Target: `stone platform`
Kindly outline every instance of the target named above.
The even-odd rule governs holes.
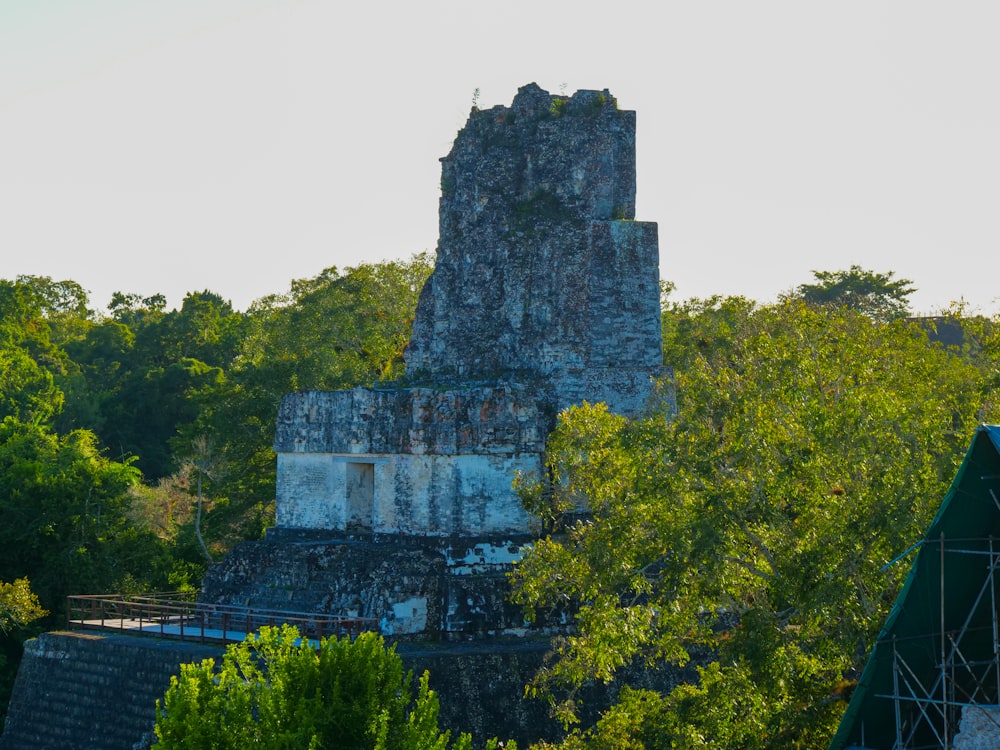
[[[270,529],[264,541],[241,543],[205,575],[200,600],[257,609],[308,612],[346,618],[372,618],[383,634],[399,640],[426,641],[458,641],[508,636],[522,637],[530,630],[519,607],[507,601],[509,590],[507,575],[532,541],[531,537],[484,538],[420,538],[389,536],[338,537],[322,531],[288,530]],[[550,621],[535,623],[529,632],[540,637],[566,631],[565,619],[557,616]]]

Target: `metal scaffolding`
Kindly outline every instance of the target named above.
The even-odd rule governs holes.
[[[830,750],[953,750],[958,736],[962,745],[975,736],[977,747],[1000,747],[1000,574],[1000,426],[982,424],[922,540],[888,564],[895,565],[916,550],[908,574],[874,644],[830,746]]]
[[[935,542],[939,547],[939,626],[936,631],[901,638],[895,635],[880,642],[880,647],[892,649],[892,693],[876,695],[893,703],[896,734],[893,750],[947,749],[953,747],[962,712],[974,707],[996,707],[1000,702],[1000,624],[997,611],[1000,556],[993,539],[946,540],[943,534],[939,540],[925,542],[925,547]],[[947,572],[956,564],[964,574],[979,567],[982,580],[963,578],[963,590],[972,585],[975,595],[966,613],[949,605]],[[984,711],[983,715],[996,727],[1000,737],[1000,724],[993,714]]]

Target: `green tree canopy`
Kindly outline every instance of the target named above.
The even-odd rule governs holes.
[[[262,370],[261,377],[276,381],[282,395],[300,389],[337,389],[397,378],[403,371],[402,351],[409,341],[418,295],[432,268],[432,263],[426,254],[417,254],[407,261],[389,261],[376,264],[363,264],[343,270],[332,267],[313,278],[292,281],[289,294],[260,300],[252,310],[257,326],[243,350],[240,365]]]
[[[140,326],[149,319],[158,319],[163,315],[166,307],[166,297],[159,293],[146,297],[133,293],[116,292],[114,292],[108,305],[108,310],[115,321],[131,327]]]
[[[548,444],[548,486],[522,481],[528,504],[550,506],[552,518],[582,505],[583,516],[571,516],[563,533],[542,538],[520,564],[514,578],[516,597],[532,613],[556,606],[576,612],[577,633],[558,644],[558,659],[539,673],[533,687],[540,692],[569,687],[561,715],[572,718],[574,689],[590,680],[608,680],[633,660],[685,662],[692,653],[715,653],[715,664],[701,669],[701,681],[654,700],[660,708],[638,721],[653,747],[723,747],[742,748],[825,747],[843,707],[839,699],[844,679],[863,664],[865,649],[891,605],[906,566],[881,569],[918,539],[950,482],[987,399],[985,372],[930,342],[922,330],[901,320],[886,325],[845,307],[815,307],[795,300],[763,308],[738,299],[684,305],[668,310],[669,349],[677,355],[677,415],[655,413],[634,422],[610,414],[600,405],[568,409]],[[591,747],[608,747],[593,733]],[[607,720],[620,727],[622,710]],[[651,703],[641,695],[635,710]]]
[[[157,701],[156,748],[192,750],[238,750],[259,745],[273,750],[334,750],[445,750],[450,746],[457,750],[471,750],[471,737],[464,734],[449,746],[450,732],[438,727],[438,697],[428,688],[428,673],[421,677],[417,696],[412,693],[412,673],[405,672],[400,658],[376,633],[364,633],[355,639],[330,637],[314,644],[301,637],[297,629],[286,624],[280,628],[264,627],[241,643],[228,646],[218,671],[214,659],[182,666],[180,677],[174,677],[162,701]],[[497,748],[494,740],[486,747]]]
[[[46,315],[69,314],[61,309],[52,309],[57,303],[49,298],[43,290],[55,285],[49,278],[19,277],[17,281],[0,280],[0,418],[11,416],[22,421],[48,424],[63,410],[64,394],[56,383],[56,377],[64,374],[71,363],[65,352],[53,342],[50,322]]]
[[[36,423],[48,423],[60,413],[64,402],[64,394],[55,384],[52,374],[37,364],[26,351],[18,347],[0,347],[0,419],[9,416],[21,421]]]
[[[880,273],[866,270],[858,265],[852,265],[847,271],[813,271],[816,283],[799,285],[793,295],[810,304],[843,306],[860,312],[876,320],[887,321],[907,316],[909,312],[908,297],[916,290],[909,279],[893,279],[894,272]]]
[[[102,455],[95,435],[82,429],[60,436],[39,425],[22,423],[8,416],[0,425],[0,518],[0,580],[29,578],[45,609],[62,613],[67,594],[108,592],[127,578],[163,586],[170,563],[158,559],[164,551],[152,534],[139,534],[129,520],[130,490],[139,480],[139,472],[127,462],[115,462]]]
[[[36,595],[31,591],[29,582],[27,578],[15,579],[12,583],[0,582],[0,634],[6,635],[13,629],[21,627],[48,614],[41,606]]]
[[[146,298],[116,292],[111,303],[112,318],[92,325],[81,337],[65,344],[79,375],[64,381],[70,398],[65,415],[57,424],[64,431],[81,426],[94,430],[115,456],[133,456],[148,482],[158,480],[174,472],[182,462],[173,455],[170,441],[184,425],[193,421],[201,412],[200,394],[218,387],[241,345],[246,318],[216,293],[204,291],[186,295],[180,310],[164,311],[165,301],[161,294]]]

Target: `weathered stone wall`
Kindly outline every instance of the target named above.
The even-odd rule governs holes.
[[[358,389],[336,392],[303,391],[284,397],[279,410],[275,443],[277,454],[277,526],[284,528],[305,528],[435,536],[526,533],[531,522],[510,485],[515,472],[538,473],[544,441],[554,419],[538,410],[538,393],[523,386],[501,381],[456,390],[405,388],[393,390]]]
[[[498,534],[524,534],[530,527],[530,518],[510,485],[516,472],[536,474],[541,470],[540,453],[506,456],[484,455],[398,455],[286,453],[278,456],[277,525],[283,528],[306,528],[376,533],[436,536]]]
[[[223,648],[148,638],[75,632],[46,633],[26,644],[26,653],[17,677],[4,734],[0,736],[0,750],[146,750],[152,743],[156,700],[161,698],[182,663],[198,662],[209,657],[220,663]],[[540,739],[557,740],[563,731],[549,715],[545,700],[524,698],[523,688],[542,664],[550,644],[546,638],[500,638],[463,643],[396,642],[405,667],[418,676],[429,669],[431,687],[440,695],[440,726],[473,733],[478,741],[494,736],[516,739],[522,747]],[[694,676],[689,669],[632,672],[628,680],[635,686],[667,689]],[[613,684],[582,691],[584,727],[592,723],[613,698],[619,686]]]
[[[155,720],[155,703],[168,688],[171,675],[179,674],[179,664],[219,656],[221,649],[194,644],[121,636],[52,631],[27,642],[8,710],[6,725],[0,740],[1,750],[126,750],[147,746]]]
[[[529,631],[520,608],[508,602],[509,586],[505,576],[523,554],[528,539],[425,539],[401,538],[379,539],[322,539],[318,532],[299,532],[271,529],[265,541],[242,543],[206,574],[200,598],[204,601],[287,611],[325,613],[338,616],[371,618],[377,622],[383,634],[417,640],[463,640],[507,635],[520,637]],[[533,634],[553,633],[564,629],[559,615],[530,629]]]
[[[298,452],[341,454],[424,454],[445,455],[468,454],[509,454],[542,451],[547,433],[552,428],[552,415],[546,415],[538,409],[539,392],[511,382],[498,381],[485,384],[471,383],[461,389],[404,388],[380,390],[360,388],[337,392],[305,391],[287,395],[279,405],[274,446],[277,453]]]
[[[962,711],[962,715],[959,726],[959,732],[955,737],[951,747],[955,750],[996,750],[1000,745],[1000,706],[965,706]]]
[[[532,83],[520,89],[511,106],[473,112],[443,163],[439,242],[435,268],[420,297],[411,341],[404,355],[410,379],[448,380],[477,379],[512,373],[524,382],[542,381],[558,409],[583,399],[607,401],[614,411],[634,412],[643,399],[633,396],[619,402],[611,379],[594,394],[586,390],[596,379],[587,370],[607,368],[627,374],[649,394],[650,380],[662,373],[657,232],[655,223],[633,222],[635,198],[635,112],[620,110],[608,91],[580,91],[568,99],[551,96]]]

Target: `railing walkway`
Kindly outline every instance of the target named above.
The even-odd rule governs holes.
[[[69,629],[93,629],[209,643],[226,643],[242,641],[247,635],[266,625],[275,626],[287,623],[296,626],[304,637],[314,640],[333,635],[353,637],[365,631],[378,630],[378,623],[373,618],[353,618],[335,617],[325,614],[292,612],[196,602],[193,595],[175,592],[126,596],[113,594],[107,595],[69,596],[67,604],[67,625]]]

